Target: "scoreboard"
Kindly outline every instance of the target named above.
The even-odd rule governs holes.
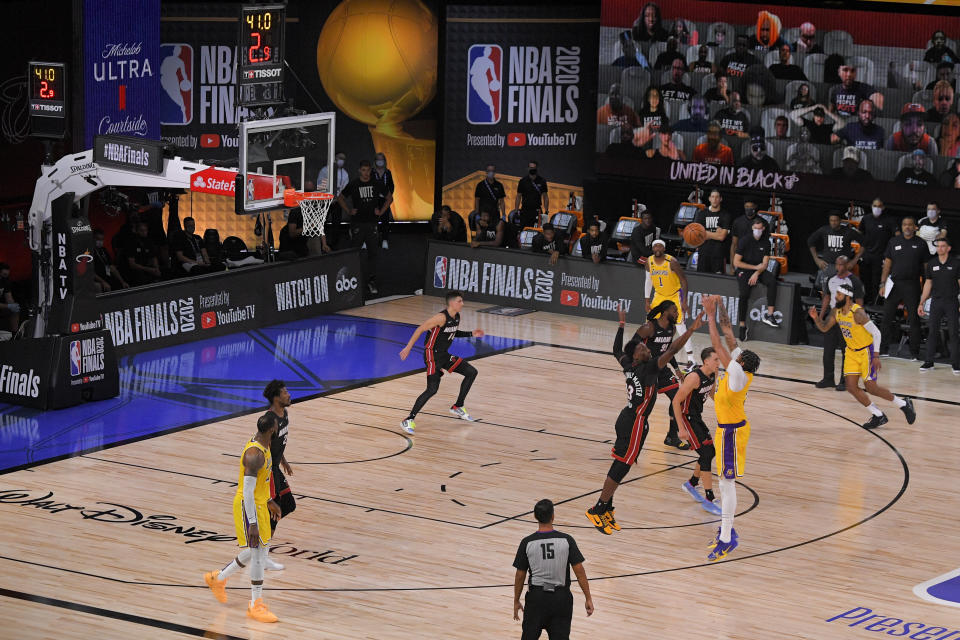
[[[257,106],[283,102],[284,51],[286,6],[281,4],[272,5],[245,5],[241,7],[239,26],[238,57],[238,105],[243,106]]]
[[[67,86],[65,64],[57,62],[32,62],[28,63],[27,87],[31,129],[31,135],[36,137],[63,138],[66,132],[66,90]]]

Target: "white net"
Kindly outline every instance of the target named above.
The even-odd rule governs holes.
[[[320,192],[298,193],[291,189],[287,189],[284,194],[285,205],[289,207],[299,206],[302,214],[303,226],[302,232],[304,236],[313,237],[324,235],[324,225],[328,211],[334,199],[332,194]]]

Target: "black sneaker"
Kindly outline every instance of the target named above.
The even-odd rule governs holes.
[[[862,425],[863,428],[868,429],[873,429],[886,424],[888,420],[887,416],[885,414],[878,416],[874,416],[867,422]]]
[[[823,378],[815,384],[815,387],[820,389],[827,388],[831,387],[835,385],[833,379]]]
[[[912,425],[916,419],[916,413],[911,399],[905,399],[906,404],[902,407],[900,409],[904,414],[908,423]]]
[[[745,325],[739,327],[739,340],[742,341],[746,341],[747,339],[747,328]]]
[[[930,361],[924,361],[920,367],[920,371],[922,372],[926,372],[934,369],[934,362]]]
[[[846,391],[846,385],[845,380],[841,380],[835,387],[835,391],[842,392]]]
[[[668,435],[664,440],[664,444],[668,446],[674,447],[681,450],[690,450],[690,445],[686,442],[681,440],[675,436],[672,437]]]
[[[763,313],[761,319],[762,322],[767,325],[774,328],[779,329],[781,325],[781,321],[776,318],[773,314]]]

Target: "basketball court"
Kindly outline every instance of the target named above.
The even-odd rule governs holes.
[[[706,564],[706,545],[718,523],[680,490],[696,456],[663,446],[667,403],[658,401],[646,447],[616,498],[622,531],[610,537],[595,532],[582,513],[595,499],[608,465],[614,418],[623,403],[622,377],[609,353],[616,324],[537,312],[515,318],[475,313],[485,305],[467,303],[462,327],[484,327],[488,337],[455,344],[481,371],[467,404],[479,423],[460,422],[445,411],[458,382],[446,380],[418,420],[417,436],[406,436],[398,426],[424,382],[418,352],[403,363],[397,354],[417,322],[442,305],[438,298],[409,297],[337,314],[130,356],[121,361],[121,398],[58,412],[55,419],[10,406],[4,409],[4,474],[0,489],[0,526],[18,533],[0,556],[4,609],[18,620],[17,637],[169,637],[254,638],[275,633],[292,638],[511,637],[520,633],[511,616],[513,561],[518,540],[535,529],[531,506],[545,496],[557,502],[557,527],[575,536],[584,554],[597,612],[586,620],[578,589],[573,626],[575,636],[619,637],[627,620],[645,637],[696,627],[696,636],[714,638],[854,638],[870,623],[866,613],[952,628],[952,610],[917,598],[912,588],[956,568],[956,559],[942,552],[958,500],[951,482],[956,405],[955,381],[940,374],[918,378],[913,363],[885,358],[881,380],[916,399],[918,422],[910,426],[890,407],[891,424],[873,433],[858,427],[865,413],[844,393],[817,389],[820,349],[751,343],[763,360],[747,404],[754,430],[736,518],[742,545],[726,562]],[[267,573],[265,597],[282,622],[272,629],[245,618],[246,577],[231,578],[228,604],[217,603],[202,581],[203,572],[221,566],[236,553],[230,507],[239,473],[238,451],[255,430],[262,388],[273,376],[285,379],[294,398],[288,450],[298,509],[279,526],[270,555],[287,568]]]

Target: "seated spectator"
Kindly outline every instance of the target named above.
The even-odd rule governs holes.
[[[830,144],[836,144],[841,142],[846,145],[851,145],[861,149],[882,149],[886,138],[883,128],[873,122],[876,111],[875,105],[868,99],[861,102],[858,108],[858,121],[848,123],[839,130],[830,135]]]
[[[728,34],[726,28],[719,24],[714,31],[712,39],[707,44],[706,46],[718,48],[727,47],[730,40],[728,36],[733,34]]]
[[[951,188],[960,189],[960,159],[954,158],[946,170],[941,175],[939,181],[940,186],[947,188]]]
[[[753,127],[750,131],[751,141],[750,154],[739,162],[737,166],[749,169],[758,169],[768,172],[779,172],[780,168],[776,160],[768,155],[764,133],[762,127]]]
[[[638,66],[649,69],[649,63],[644,55],[636,43],[630,36],[629,31],[623,31],[620,36],[621,52],[621,56],[614,60],[610,65],[623,68]]]
[[[741,95],[745,96],[747,104],[759,106],[773,104],[781,104],[783,100],[779,98],[776,86],[777,81],[769,69],[762,65],[758,64],[750,67],[740,79],[740,85],[742,89]]]
[[[505,220],[501,219],[495,219],[488,211],[482,211],[477,220],[477,225],[471,245],[474,248],[483,246],[494,247],[502,247],[506,246],[507,233],[507,224]]]
[[[793,43],[793,51],[806,54],[823,53],[823,49],[816,41],[816,29],[814,25],[808,21],[800,25],[800,34],[798,40]]]
[[[792,63],[791,58],[792,54],[790,46],[784,43],[778,48],[779,58],[779,62],[772,65],[769,68],[774,77],[780,80],[808,80],[800,67]]]
[[[203,246],[202,239],[195,232],[195,220],[191,217],[185,217],[183,221],[183,231],[172,236],[172,244],[173,258],[177,270],[182,275],[188,274],[195,275],[212,272],[214,268]]]
[[[636,225],[631,232],[630,241],[629,260],[636,264],[645,264],[646,260],[653,252],[652,245],[654,241],[659,239],[661,234],[661,229],[654,224],[652,213],[645,211],[641,215],[641,223]]]
[[[939,81],[947,82],[956,92],[956,81],[953,75],[954,69],[954,64],[950,62],[942,62],[937,64],[936,74],[936,78],[927,84],[925,88],[927,90],[932,90]]]
[[[810,134],[810,142],[817,144],[830,144],[831,140],[831,135],[838,123],[836,118],[826,112],[823,105],[818,104],[797,109],[790,113],[791,120],[802,129],[807,129]],[[807,119],[802,116],[812,112],[812,119]],[[831,123],[826,122],[826,117],[830,117]]]
[[[790,139],[789,134],[789,121],[787,117],[783,115],[778,115],[774,122],[774,135],[770,138],[778,140],[786,140]]]
[[[944,62],[952,64],[960,63],[960,57],[951,49],[947,45],[946,35],[943,31],[939,30],[933,33],[931,37],[931,42],[932,46],[925,52],[924,61],[931,63],[940,63]]]
[[[666,112],[659,89],[651,85],[646,91],[641,109],[637,114],[640,125],[634,132],[634,145],[639,146],[646,144],[659,130],[662,125],[669,123],[669,119]]]
[[[927,155],[920,149],[915,149],[911,154],[910,162],[896,175],[894,182],[901,184],[908,184],[922,186],[935,186],[938,184],[934,177],[930,172],[926,171],[925,164]]]
[[[814,104],[812,97],[810,94],[810,88],[808,84],[805,83],[798,86],[796,94],[790,102],[790,108],[795,109],[812,105]]]
[[[686,68],[684,61],[678,58],[673,60],[671,64],[671,81],[660,86],[660,92],[663,100],[671,100],[681,102],[685,102],[689,101],[691,97],[697,93],[693,88],[683,83],[683,78]]]
[[[737,35],[735,42],[735,49],[722,58],[719,63],[719,71],[732,78],[741,78],[749,66],[757,63],[755,56],[748,50],[748,39],[746,35]]]
[[[816,174],[822,174],[817,148],[810,141],[810,133],[809,129],[804,128],[799,131],[799,141],[787,158],[787,171],[792,171]]]
[[[940,128],[940,136],[938,142],[939,151],[941,156],[954,158],[960,155],[960,117],[955,113],[949,113],[944,118]]]
[[[608,145],[604,153],[608,156],[626,159],[633,158],[640,158],[643,152],[634,144],[634,129],[627,127],[621,127],[618,129],[619,141]]]
[[[16,334],[19,328],[19,321],[20,305],[13,299],[10,278],[10,268],[9,264],[0,262],[0,318],[6,318],[8,327],[11,333]]]
[[[146,221],[139,221],[136,226],[136,234],[127,241],[122,253],[126,261],[122,266],[121,271],[124,275],[124,279],[133,286],[139,286],[158,282],[162,275],[159,266],[157,247],[149,237],[149,227]]]
[[[683,63],[685,69],[685,58],[678,50],[678,42],[676,38],[671,37],[666,40],[666,49],[657,58],[654,64],[654,69],[659,70],[670,68],[674,60],[679,60]]]
[[[695,96],[690,99],[688,110],[689,108],[690,117],[680,120],[673,125],[673,130],[677,132],[695,132],[706,133],[709,122],[706,116],[707,110],[706,102],[704,98],[699,96]]]
[[[760,10],[758,14],[755,38],[752,43],[752,49],[762,55],[769,51],[776,50],[787,43],[780,37],[782,27],[779,17],[765,10]]]
[[[281,230],[279,234],[279,241],[278,258],[281,260],[295,260],[299,258],[307,257],[309,254],[307,239],[302,233],[302,223],[295,219],[290,219],[287,223]]]
[[[565,238],[558,234],[552,223],[547,223],[543,224],[542,229],[534,238],[531,245],[531,250],[535,253],[541,253],[550,255],[550,264],[556,264],[559,256],[567,254],[567,243]]]
[[[860,104],[863,100],[870,99],[879,110],[883,110],[884,95],[877,91],[871,86],[856,80],[857,74],[857,68],[851,65],[847,59],[839,67],[840,84],[832,86],[829,93],[829,110],[832,114],[844,117],[851,117],[855,115]]]
[[[695,73],[715,73],[716,69],[716,65],[709,61],[709,47],[706,45],[700,45],[698,49],[698,58],[690,66],[689,71]]]
[[[699,36],[694,23],[683,18],[677,18],[673,24],[670,31],[670,36],[675,37],[681,45],[690,46],[695,46],[698,44]]]
[[[93,256],[94,260],[95,281],[99,293],[108,292],[117,289],[129,288],[129,286],[120,274],[107,250],[104,246],[104,239],[105,235],[103,229],[94,229],[93,233],[95,245]]]
[[[909,103],[903,106],[900,117],[901,129],[890,136],[885,145],[886,150],[909,152],[919,149],[929,156],[938,155],[938,149],[936,141],[925,131],[925,119],[926,111],[922,105],[915,103]]]
[[[608,242],[606,238],[601,234],[599,221],[595,219],[587,223],[586,231],[578,241],[582,257],[596,264],[605,262],[607,257],[607,248]]]
[[[619,83],[613,83],[609,89],[607,103],[600,107],[597,112],[597,124],[604,125],[617,125],[632,129],[639,126],[639,121],[633,108],[626,104],[623,100],[621,90]]]
[[[669,124],[665,124],[660,129],[658,133],[659,143],[659,147],[654,149],[652,143],[648,143],[649,148],[645,149],[645,154],[648,159],[686,160],[684,153],[678,149],[673,140],[671,128]]]
[[[729,79],[721,70],[716,73],[716,85],[707,90],[704,96],[705,100],[709,102],[721,102],[727,104],[730,102]]]
[[[834,178],[840,178],[850,182],[856,182],[869,181],[873,179],[872,175],[866,170],[860,168],[859,164],[861,155],[861,151],[857,148],[853,146],[848,146],[843,149],[841,166],[833,169],[829,175]]]
[[[632,28],[633,39],[638,42],[647,41],[666,41],[669,35],[663,25],[660,9],[656,2],[647,2],[634,22]]]
[[[954,89],[946,82],[941,81],[936,84],[933,90],[933,104],[926,114],[926,121],[931,122],[940,123],[947,114],[954,112]]]
[[[433,239],[454,242],[466,242],[466,226],[462,218],[459,213],[452,211],[448,205],[443,205],[438,213],[434,214],[431,220],[431,227],[433,235]]]
[[[748,130],[750,126],[749,116],[743,109],[740,94],[737,92],[731,92],[731,101],[729,105],[719,110],[714,116],[714,120],[718,122],[721,128],[727,136],[744,138],[748,137]]]
[[[693,162],[704,162],[714,164],[733,166],[734,162],[732,149],[721,142],[721,129],[719,124],[715,121],[711,121],[706,134],[707,140],[696,147],[693,157]]]

